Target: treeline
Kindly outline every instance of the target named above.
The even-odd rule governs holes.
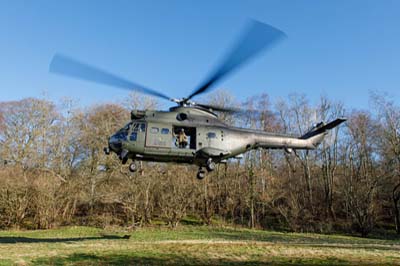
[[[0,103],[0,228],[50,228],[62,225],[91,225],[98,226],[119,225],[131,227],[145,226],[158,221],[176,227],[184,217],[192,217],[207,225],[219,221],[246,226],[280,230],[326,232],[357,232],[366,237],[374,229],[395,230],[400,234],[399,213],[400,185],[400,108],[386,97],[378,94],[371,95],[372,105],[370,110],[346,110],[343,105],[323,97],[315,104],[310,104],[306,97],[301,95],[291,95],[286,99],[271,103],[267,95],[260,95],[250,98],[239,105],[255,112],[235,115],[220,114],[228,124],[271,131],[303,135],[315,122],[331,120],[338,117],[347,117],[348,121],[341,127],[332,131],[317,150],[288,153],[278,150],[258,150],[247,153],[241,161],[232,160],[225,165],[220,165],[202,181],[195,179],[196,166],[152,163],[143,163],[141,171],[131,174],[126,165],[122,166],[116,155],[106,156],[103,152],[108,137],[128,121],[131,109],[157,108],[157,103],[153,99],[134,94],[123,104],[103,104],[84,109],[76,108],[69,100],[57,105],[49,100],[28,98],[20,101]],[[209,97],[211,103],[221,105],[236,105],[231,96],[222,90]]]

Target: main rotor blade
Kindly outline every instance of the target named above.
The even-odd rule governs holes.
[[[263,111],[250,109],[246,109],[231,107],[225,107],[207,104],[195,103],[195,105],[208,109],[211,111],[222,112],[226,113],[231,114],[249,117],[251,116],[255,116],[259,117],[263,115],[272,115],[270,116],[276,115],[275,113],[268,111]]]
[[[203,93],[211,88],[216,83],[236,69],[240,66],[247,62],[266,48],[271,46],[278,41],[286,37],[285,33],[269,25],[253,20],[248,23],[247,27],[230,51],[207,79],[185,99],[188,100],[197,95]]]
[[[171,98],[161,93],[151,89],[145,87],[139,84],[132,82],[100,69],[78,61],[69,57],[60,54],[56,54],[53,58],[50,64],[49,69],[50,72],[71,77],[78,79],[84,80],[120,88],[124,89],[133,90],[146,94],[169,100],[172,99]]]
[[[216,106],[216,105],[205,104],[195,103],[195,105],[208,109],[212,110],[210,111],[215,111],[229,113],[237,113],[242,111],[241,109],[229,107]]]

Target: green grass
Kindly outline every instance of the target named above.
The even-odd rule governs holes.
[[[121,228],[114,228],[105,230],[88,227],[68,227],[52,230],[22,231],[0,231],[0,265],[400,265],[400,240],[387,240],[336,235],[304,234],[242,229],[226,227],[183,226],[174,230],[164,227],[142,228],[134,231],[128,232]],[[127,234],[131,235],[130,240],[122,237]]]

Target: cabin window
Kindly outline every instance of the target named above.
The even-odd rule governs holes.
[[[145,123],[141,123],[140,126],[140,130],[141,132],[145,132],[146,128],[146,124]]]
[[[150,132],[154,134],[158,133],[159,132],[159,128],[155,127],[152,127]]]
[[[213,138],[216,138],[216,133],[214,132],[208,132],[207,134],[207,138],[211,138],[209,139]]]
[[[162,128],[161,133],[162,134],[169,134],[169,129],[167,128]]]
[[[137,139],[137,132],[132,132],[132,134],[130,136],[130,141],[136,141]]]

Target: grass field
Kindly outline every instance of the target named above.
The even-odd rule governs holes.
[[[400,240],[367,239],[354,237],[334,235],[303,234],[216,227],[185,226],[174,230],[162,227],[139,229],[135,231],[125,232],[121,229],[111,229],[105,230],[87,227],[68,227],[52,230],[22,231],[0,231],[0,265],[400,265]],[[127,234],[132,235],[128,240],[123,236]]]

